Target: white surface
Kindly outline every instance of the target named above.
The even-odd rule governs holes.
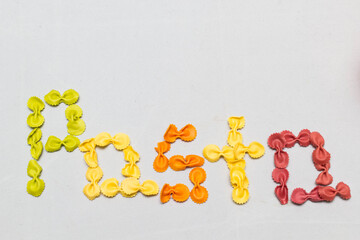
[[[310,237],[316,239],[353,239],[360,234],[359,168],[360,92],[360,2],[355,0],[339,1],[284,1],[280,0],[248,1],[149,1],[24,1],[2,0],[0,4],[0,50],[1,158],[0,239],[230,239],[302,239]],[[246,158],[251,197],[247,204],[239,206],[232,202],[228,171],[224,161],[204,164],[208,177],[205,183],[210,195],[206,204],[196,205],[190,200],[182,204],[172,202],[162,205],[158,197],[146,198],[140,194],[133,199],[100,197],[91,202],[81,193],[85,183],[86,165],[80,152],[67,153],[64,149],[56,153],[44,153],[39,162],[42,166],[46,189],[41,197],[35,198],[26,193],[26,169],[30,156],[26,138],[30,130],[26,125],[26,118],[30,112],[25,104],[32,95],[42,97],[53,88],[62,92],[70,88],[76,89],[81,96],[78,104],[82,107],[87,128],[80,140],[95,136],[102,131],[127,133],[131,137],[133,147],[140,153],[141,180],[154,179],[162,186],[166,182],[173,184],[180,182],[192,187],[188,177],[189,170],[181,172],[168,171],[160,175],[151,168],[156,154],[154,149],[170,122],[180,126],[193,123],[198,131],[198,138],[192,143],[175,142],[169,154],[200,154],[207,144],[225,145],[228,131],[227,118],[232,115],[245,115],[246,125],[242,132],[245,144],[257,140],[265,145],[270,133],[287,129],[296,132],[304,128],[321,132],[332,155],[330,172],[334,177],[334,185],[340,181],[349,183],[353,198],[346,202],[338,198],[330,204],[309,202],[299,207],[291,203],[285,206],[280,205],[273,192],[276,185],[271,178],[273,167],[273,152],[266,145],[266,155],[257,161]],[[291,158],[289,188],[300,187],[312,190],[317,173],[311,161],[311,147],[303,149],[297,146],[289,151]],[[47,121],[42,129],[44,144],[49,135],[66,136],[65,104],[56,108],[46,107],[43,113]],[[122,154],[110,147],[99,152],[99,162],[104,171],[104,179],[111,177],[123,178],[120,171],[125,163]]]

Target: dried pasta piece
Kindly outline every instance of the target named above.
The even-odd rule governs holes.
[[[230,180],[233,187],[234,188],[232,194],[233,201],[238,204],[243,204],[247,202],[249,198],[248,186],[249,184],[248,179],[246,176],[244,169],[243,169],[239,167],[235,167],[230,170]]]
[[[31,159],[28,164],[27,171],[28,176],[32,178],[27,184],[27,192],[31,195],[37,197],[41,195],[45,187],[45,184],[43,180],[39,178],[41,174],[42,170],[41,166],[36,162],[38,161]]]
[[[310,141],[311,143],[315,148],[312,155],[313,161],[315,163],[320,164],[324,164],[329,161],[330,161],[330,153],[327,152],[323,147],[325,143],[324,139],[319,132],[312,132],[310,137]]]
[[[199,167],[203,165],[204,163],[204,159],[201,157],[197,155],[188,155],[184,158],[183,156],[179,155],[174,155],[176,156],[172,156],[169,160],[169,164],[171,168],[175,171],[179,171],[184,170],[188,167],[189,168],[195,167]]]
[[[351,198],[351,194],[350,187],[346,184],[342,182],[341,182],[339,183],[338,183],[335,189],[332,187],[331,186],[319,187],[319,194],[322,199],[326,201],[333,201],[336,195],[339,195],[342,199],[347,200]]]
[[[122,150],[129,146],[130,142],[130,140],[129,136],[123,133],[120,133],[116,134],[113,138],[109,133],[103,132],[102,132],[95,137],[95,144],[98,146],[104,147],[109,145],[111,142],[117,150]]]
[[[163,172],[167,170],[169,163],[168,163],[169,161],[167,157],[163,154],[170,150],[170,145],[168,142],[164,141],[163,142],[159,142],[155,148],[155,149],[158,154],[153,163],[153,167],[155,171],[159,172]]]
[[[27,122],[28,126],[32,128],[37,128],[43,125],[43,124],[45,120],[43,116],[41,115],[41,111],[44,109],[45,105],[43,101],[40,98],[36,97],[30,97],[27,103],[28,108],[34,112],[28,115]]]
[[[305,147],[310,145],[310,136],[311,132],[307,129],[302,129],[304,130],[301,130],[298,136],[296,136],[290,131],[286,130],[282,132],[281,133],[284,138],[286,142],[285,146],[288,148],[294,147],[293,146],[297,143],[299,143],[299,145]]]
[[[268,146],[276,151],[274,155],[274,159],[275,165],[277,168],[285,168],[288,166],[289,160],[289,156],[287,152],[283,151],[284,147],[285,149],[286,141],[282,134],[278,133],[273,133],[275,134],[270,135],[268,139]]]
[[[304,203],[308,200],[312,201],[313,202],[319,202],[324,200],[320,197],[318,190],[320,186],[316,186],[310,193],[307,193],[304,189],[300,188],[297,188],[293,190],[291,197],[291,201],[296,204],[300,205]]]
[[[228,120],[229,126],[231,129],[229,132],[227,141],[229,145],[233,147],[238,143],[242,143],[242,134],[236,130],[242,129],[245,125],[245,118],[243,117],[229,117]]]
[[[227,165],[229,169],[230,170],[235,167],[239,167],[245,170],[246,163],[244,159],[233,159],[225,161],[227,162]]]
[[[51,90],[46,96],[45,94],[45,102],[52,106],[56,106],[63,102],[64,103],[68,105],[71,105],[77,102],[79,98],[79,94],[74,90],[72,89],[68,89],[70,90],[65,91],[63,95],[61,95],[59,91],[55,90]]]
[[[164,135],[164,140],[170,143],[171,143],[175,142],[177,138],[181,138],[180,139],[187,142],[195,139],[197,134],[196,128],[193,125],[189,124],[188,124],[178,131],[176,126],[172,124],[170,124]]]
[[[119,193],[124,196],[129,197],[133,197],[131,196],[126,196],[121,187],[121,185],[119,185],[119,181],[115,178],[109,178],[111,179],[106,179],[101,185],[101,193],[107,197],[114,197]]]
[[[49,137],[45,145],[45,147],[46,151],[51,152],[59,151],[62,146],[64,146],[66,150],[66,151],[71,152],[75,150],[79,145],[80,144],[80,140],[76,137],[71,135],[69,135],[65,137],[63,141],[60,139],[54,136],[49,136]]]
[[[84,159],[88,166],[92,168],[94,168],[98,166],[98,163],[97,154],[95,150],[95,146],[96,147],[94,138],[91,138],[86,140],[79,145],[79,149],[80,151],[85,153],[84,155]]]
[[[289,173],[287,169],[285,169],[275,168],[272,173],[272,177],[275,182],[280,184],[275,188],[275,194],[278,199],[282,205],[287,204],[288,202],[288,191],[287,182],[289,177]]]
[[[164,184],[160,194],[160,199],[162,203],[165,203],[169,201],[171,197],[171,195],[173,199],[178,202],[182,202],[186,201],[189,197],[190,192],[187,186],[183,184],[176,184],[175,186],[171,186],[168,184]]]
[[[42,137],[42,133],[40,128],[36,128],[32,130],[27,139],[27,143],[31,146],[30,153],[31,151],[31,155],[34,159],[38,160],[42,153],[43,147],[43,143],[40,141]]]
[[[203,150],[203,155],[207,160],[211,162],[215,162],[217,161],[222,157],[227,161],[235,159],[234,150],[232,147],[226,146],[223,147],[221,151],[218,146],[211,144],[209,145],[207,145]]]
[[[330,167],[330,162],[328,162],[324,164],[316,164],[315,162],[315,168],[321,172],[318,176],[316,180],[316,184],[321,185],[328,185],[332,183],[333,179],[332,175],[328,172]]]
[[[157,195],[159,191],[159,188],[156,182],[152,180],[147,180],[140,184],[139,180],[133,177],[129,177],[129,178],[124,179],[121,184],[121,189],[123,190],[124,196],[129,197],[134,197],[139,191],[143,194],[147,196]]]
[[[208,197],[208,192],[206,188],[202,186],[200,186],[206,179],[206,173],[204,169],[202,168],[197,167],[193,169],[192,169],[189,175],[190,182],[191,181],[194,185],[194,186],[190,193],[190,196],[192,200],[196,203],[201,204],[207,201]]]
[[[100,187],[98,184],[98,183],[101,179],[103,175],[103,173],[100,167],[95,167],[97,168],[88,168],[87,172],[86,173],[86,178],[90,183],[88,184],[84,187],[83,192],[88,198],[88,199],[93,200],[99,196],[100,196]]]
[[[67,130],[69,134],[77,136],[82,134],[85,130],[86,126],[84,121],[81,118],[83,113],[81,108],[77,105],[71,105],[66,108],[65,113],[66,119],[68,120],[67,127],[68,130]]]
[[[131,147],[133,146],[128,146],[124,151],[125,160],[130,163],[125,165],[125,166],[122,170],[122,174],[127,177],[135,177],[137,180],[140,176],[140,170],[138,166],[137,167],[136,162],[138,162],[140,158],[139,154]]]
[[[259,158],[264,155],[265,151],[265,149],[263,145],[257,142],[253,142],[247,147],[242,144],[243,143],[238,143],[234,148],[235,158],[237,159],[241,159],[244,157],[245,153],[248,153],[250,157],[255,159]]]

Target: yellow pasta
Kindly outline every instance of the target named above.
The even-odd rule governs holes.
[[[71,105],[77,102],[79,98],[79,94],[74,90],[72,89],[68,89],[70,90],[65,91],[63,95],[61,95],[59,91],[55,90],[51,90],[45,97],[45,101],[50,105],[52,106],[56,106],[63,102],[64,103],[68,105]]]
[[[28,101],[27,105],[29,109],[33,111],[34,112],[28,115],[27,122],[28,126],[32,128],[37,128],[43,125],[43,124],[45,120],[43,116],[41,115],[41,111],[44,109],[45,105],[43,101],[37,97],[31,97]]]
[[[76,137],[71,135],[67,135],[64,140],[62,140],[54,136],[49,136],[49,137],[45,145],[45,147],[46,151],[50,152],[54,152],[60,150],[60,149],[63,145],[67,151],[70,152],[74,151],[79,145],[80,144],[80,140]]]
[[[85,153],[84,156],[85,161],[88,166],[92,168],[97,167],[98,165],[97,152],[96,154],[95,147],[96,147],[95,143],[94,138],[92,138],[86,140],[78,146],[80,151]]]
[[[103,175],[103,173],[100,167],[95,167],[97,168],[88,168],[87,172],[86,173],[86,178],[90,183],[85,186],[83,190],[83,192],[91,201],[100,195],[100,187],[98,184],[98,183],[101,179]]]
[[[65,110],[65,114],[66,118],[68,121],[67,125],[68,131],[69,134],[77,136],[82,134],[85,130],[86,126],[84,121],[81,119],[82,115],[82,109],[77,105],[71,105]]]
[[[139,180],[133,177],[129,177],[129,178],[124,179],[121,184],[121,188],[124,193],[124,196],[128,197],[132,197],[136,195],[139,191],[143,194],[149,196],[153,195],[157,195],[159,191],[159,188],[156,182],[152,180],[147,180],[140,184]]]
[[[105,180],[101,185],[101,193],[107,197],[114,197],[119,193],[121,193],[123,195],[124,195],[123,191],[120,185],[118,180],[114,178],[112,178]]]
[[[95,137],[95,144],[98,146],[104,147],[109,145],[111,142],[117,150],[122,150],[126,148],[130,143],[130,139],[127,134],[121,133],[116,134],[113,138],[109,133],[103,132],[102,132]]]
[[[259,158],[264,155],[265,151],[265,149],[263,145],[257,142],[251,142],[248,147],[244,146],[242,143],[238,143],[234,148],[235,156],[236,159],[241,159],[244,157],[245,153],[248,153],[251,158]]]
[[[139,154],[131,147],[133,146],[129,146],[125,149],[124,150],[124,157],[127,162],[129,162],[129,163],[125,165],[125,166],[122,170],[122,174],[127,177],[132,177],[139,178],[140,176],[140,170],[136,163],[140,158]]]
[[[218,161],[222,156],[226,161],[230,160],[234,160],[235,159],[234,150],[233,148],[229,146],[224,146],[221,151],[220,148],[218,146],[211,144],[210,144],[203,149],[203,154],[206,159],[211,162],[215,162]]]
[[[38,160],[41,154],[42,154],[43,146],[42,142],[40,141],[42,137],[42,133],[40,128],[34,128],[30,133],[27,139],[28,144],[30,145],[31,149],[30,148],[31,155],[34,159]]]
[[[28,176],[32,178],[27,184],[27,192],[32,195],[36,197],[40,196],[42,193],[45,187],[45,184],[43,180],[39,178],[42,171],[42,169],[40,165],[38,164],[36,160],[30,160],[28,164],[27,172]]]
[[[247,188],[248,188],[249,183],[244,170],[240,167],[235,167],[230,170],[230,180],[233,187],[234,188],[232,194],[233,201],[238,204],[243,204],[247,202],[249,198],[249,193]]]
[[[245,125],[245,118],[243,117],[230,117],[228,120],[229,125],[231,129],[229,132],[227,141],[229,145],[230,146],[234,147],[237,143],[242,143],[242,134],[236,130],[242,129]]]

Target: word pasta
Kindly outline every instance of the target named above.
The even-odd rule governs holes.
[[[152,163],[154,171],[160,174],[170,169],[178,174],[186,171],[190,171],[187,178],[191,183],[191,191],[185,183],[165,183],[161,189],[155,181],[147,179],[140,181],[141,173],[139,166],[140,155],[132,146],[128,135],[124,133],[111,134],[106,132],[101,132],[95,137],[81,141],[78,137],[86,130],[82,109],[76,104],[79,100],[79,93],[71,88],[62,94],[56,90],[52,90],[44,96],[44,101],[37,97],[30,97],[26,105],[31,111],[27,118],[27,124],[31,129],[27,139],[32,159],[28,162],[27,173],[30,178],[26,188],[28,193],[33,196],[38,197],[42,194],[45,188],[45,182],[41,178],[42,168],[38,162],[44,149],[51,154],[64,148],[69,154],[78,148],[83,154],[87,169],[84,175],[89,183],[84,186],[83,193],[90,200],[94,200],[102,195],[109,198],[115,197],[119,194],[124,197],[133,198],[139,193],[148,196],[160,195],[160,201],[163,205],[172,199],[178,203],[186,202],[190,197],[195,204],[203,204],[209,199],[209,193],[206,186],[207,173],[203,167],[206,158],[211,163],[218,162],[220,158],[224,159],[229,170],[229,182],[233,189],[231,196],[234,203],[242,205],[249,201],[250,196],[249,187],[249,180],[245,172],[246,158],[259,159],[265,154],[265,148],[261,143],[254,141],[247,145],[243,144],[243,136],[240,131],[245,125],[245,118],[234,116],[228,118],[229,131],[227,137],[227,144],[222,147],[212,144],[206,146],[202,151],[203,156],[195,154],[167,156],[171,149],[172,144],[179,140],[189,143],[195,140],[198,134],[194,125],[188,124],[180,128],[171,123],[155,148],[156,155]],[[329,186],[333,181],[333,176],[329,173],[331,154],[324,148],[325,140],[319,132],[303,129],[296,135],[287,130],[270,135],[267,143],[270,148],[274,150],[274,168],[271,175],[277,185],[274,192],[281,205],[287,204],[289,200],[289,191],[287,185],[290,172],[286,169],[289,163],[289,156],[285,149],[294,147],[297,143],[302,147],[313,146],[312,160],[316,170],[320,172],[315,181],[316,186],[308,192],[302,188],[297,188],[292,191],[290,199],[294,204],[301,205],[307,201],[318,202],[329,202],[334,200],[336,196],[346,200],[351,198],[350,186],[341,181],[334,187]],[[46,120],[41,112],[45,109],[45,101],[51,109],[63,103],[68,105],[65,111],[65,117],[67,121],[67,135],[60,137],[49,135],[44,147],[41,140],[43,135],[41,128]],[[103,172],[98,161],[97,148],[107,148],[110,144],[118,151],[123,151],[125,164],[121,171],[124,178],[121,182],[116,178],[112,178],[101,181],[103,177]]]

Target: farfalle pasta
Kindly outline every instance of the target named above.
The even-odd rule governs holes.
[[[227,165],[229,169],[230,170],[235,167],[240,167],[245,170],[246,165],[246,161],[243,159],[231,159],[230,161],[230,159],[226,161],[227,163]]]
[[[97,146],[104,147],[110,145],[108,144],[113,144],[114,147],[118,150],[122,150],[128,147],[130,143],[130,139],[127,134],[121,133],[116,134],[113,138],[109,133],[103,132],[102,132],[95,137],[95,143]]]
[[[42,170],[41,166],[38,164],[36,160],[30,160],[28,164],[27,171],[28,176],[32,178],[27,184],[27,192],[33,196],[37,197],[41,195],[45,187],[45,183],[44,182],[40,177]]]
[[[207,201],[208,197],[208,192],[206,188],[200,185],[201,184],[205,182],[206,178],[206,173],[204,169],[202,168],[196,167],[190,171],[189,177],[190,181],[194,184],[194,186],[190,193],[190,196],[192,200],[196,203],[201,204]]]
[[[163,154],[170,150],[171,146],[168,142],[164,141],[163,142],[159,142],[155,148],[155,149],[158,154],[153,163],[153,167],[155,171],[159,172],[163,172],[166,171],[169,165],[169,161],[167,157]]]
[[[325,150],[323,146],[324,146],[325,142],[323,138],[320,133],[316,132],[312,132],[310,137],[310,141],[311,143],[315,148],[312,155],[314,163],[319,164],[323,164],[327,163],[330,159],[330,153],[329,153]]]
[[[52,106],[56,106],[63,102],[64,103],[68,105],[70,105],[74,104],[78,101],[79,97],[79,95],[75,90],[71,89],[69,89],[62,94],[64,95],[61,95],[59,91],[55,90],[51,90],[47,95],[45,95],[45,102]]]
[[[333,201],[334,199],[337,195],[342,198],[342,199],[347,200],[351,198],[351,194],[350,187],[346,184],[342,182],[341,182],[337,184],[336,188],[330,187],[332,186],[319,187],[319,195],[323,200],[328,201]]]
[[[204,163],[204,159],[201,157],[197,155],[188,155],[185,157],[184,157],[180,155],[174,155],[176,156],[172,156],[169,160],[169,164],[171,168],[175,171],[179,171],[184,170],[187,168],[198,167],[202,166]]]
[[[115,178],[111,178],[106,180],[101,184],[101,192],[104,196],[109,197],[114,197],[119,193],[123,195],[124,195],[124,193],[120,185],[119,186],[119,181]]]
[[[85,163],[89,166],[88,172],[94,169],[94,174],[89,174],[89,178],[87,173],[87,178],[90,183],[84,189],[85,195],[91,200],[102,194],[107,197],[111,198],[120,193],[123,197],[134,197],[139,191],[145,195],[149,196],[157,194],[159,190],[158,185],[153,180],[146,180],[141,185],[138,179],[140,176],[140,170],[136,163],[140,160],[140,155],[130,145],[130,138],[125,133],[118,133],[113,137],[108,133],[104,132],[99,134],[94,138],[91,138],[86,140],[80,144],[79,148],[84,154]],[[105,147],[110,144],[113,144],[116,149],[124,152],[124,159],[128,162],[122,170],[122,174],[127,178],[120,183],[116,178],[105,179],[99,187],[98,183],[100,179],[95,173],[100,170],[102,175],[102,171],[98,164],[98,159],[96,151],[96,147]],[[85,192],[85,189],[91,189],[91,191],[87,190]]]
[[[211,162],[215,162],[219,160],[222,157],[226,160],[224,161],[233,160],[235,159],[235,157],[234,149],[233,148],[229,146],[225,146],[220,150],[221,149],[217,146],[213,144],[209,144],[211,145],[207,145],[203,150],[203,154],[206,159]]]
[[[159,191],[159,188],[156,182],[152,180],[147,180],[140,184],[139,180],[133,177],[129,177],[125,179],[124,179],[120,185],[118,180],[114,178],[111,178],[104,181],[101,185],[101,193],[107,197],[114,197],[119,193],[126,197],[130,198],[133,197],[139,192],[147,196],[150,196],[157,195]]]
[[[86,173],[86,178],[90,183],[85,186],[83,190],[83,192],[88,199],[93,200],[99,196],[100,196],[100,187],[98,184],[101,179],[103,175],[103,173],[100,167],[96,167],[94,168],[88,168],[88,169]]]
[[[234,168],[232,167],[238,166],[244,169],[245,169],[246,163],[244,159],[236,159],[235,157],[234,148],[233,148],[229,146],[224,146],[221,151],[218,146],[211,144],[206,146],[203,150],[203,155],[207,160],[211,162],[215,162],[219,160],[222,156],[226,162],[229,169]]]
[[[95,148],[96,146],[94,138],[91,138],[86,140],[79,145],[79,149],[80,151],[85,153],[84,155],[84,159],[86,163],[90,168],[94,168],[98,166],[98,161],[97,154]]]
[[[318,202],[323,201],[319,194],[319,188],[318,186],[316,187],[308,193],[302,188],[297,188],[293,190],[291,197],[291,201],[296,204],[300,205],[304,203],[309,200],[313,202]]]
[[[124,196],[129,197],[133,197],[139,192],[147,196],[150,196],[157,195],[159,191],[159,188],[156,182],[152,180],[145,180],[141,185],[139,181],[139,180],[133,177],[129,177],[129,178],[124,179],[121,184],[121,188],[124,194]]]
[[[328,185],[332,183],[333,179],[332,175],[328,172],[330,168],[330,162],[328,162],[324,164],[314,164],[316,169],[321,172],[318,176],[315,182],[319,185]]]
[[[244,169],[243,169],[239,167],[235,167],[230,170],[230,180],[233,187],[234,188],[232,194],[233,201],[238,204],[243,204],[247,202],[249,198],[249,193],[248,189],[249,183],[248,179],[246,176]]]
[[[196,137],[197,133],[196,129],[193,125],[189,124],[188,124],[178,131],[177,127],[173,124],[170,124],[164,135],[164,138],[166,142],[172,143],[176,141],[176,139],[180,138],[182,140],[188,142],[194,140]]]
[[[43,116],[41,115],[41,111],[44,109],[45,105],[43,101],[37,97],[32,97],[28,100],[27,104],[28,108],[34,112],[28,115],[27,122],[28,126],[32,128],[37,128],[42,126],[45,120]]]
[[[137,180],[140,176],[140,170],[138,166],[137,167],[136,162],[138,162],[140,158],[139,154],[131,147],[133,146],[128,146],[127,148],[123,150],[124,152],[124,157],[127,162],[129,162],[129,163],[125,165],[125,166],[122,170],[122,174],[127,177],[135,177]]]
[[[80,107],[76,105],[72,105],[78,101],[79,95],[74,89],[66,90],[62,96],[58,91],[54,90],[50,91],[45,97],[45,102],[52,106],[56,106],[63,102],[68,105],[71,105],[65,111],[65,115],[68,121],[67,127],[70,135],[66,136],[64,140],[62,140],[54,136],[49,137],[45,145],[45,150],[49,152],[54,152],[59,150],[63,145],[67,151],[71,152],[75,150],[80,143],[79,139],[72,135],[81,135],[85,130],[85,122],[81,119],[82,111]],[[27,103],[28,108],[34,112],[27,117],[27,124],[33,129],[28,136],[27,142],[30,146],[30,152],[32,157],[37,160],[40,158],[43,150],[43,143],[41,142],[42,134],[40,128],[43,124],[45,120],[41,113],[45,106],[44,102],[38,97],[31,97]],[[89,161],[89,167],[97,167],[97,161],[91,161],[91,157],[95,158],[90,150],[86,157]],[[35,193],[28,190],[29,194],[41,194],[43,190]],[[34,181],[43,183],[43,180],[39,180],[35,179]]]
[[[27,138],[27,142],[30,147],[30,152],[33,159],[29,161],[27,171],[28,176],[32,178],[27,184],[27,192],[31,195],[37,197],[41,195],[45,188],[45,184],[43,180],[39,178],[42,171],[41,167],[34,159],[38,160],[42,154],[43,148],[43,144],[41,141],[42,136],[42,132],[40,128],[43,124],[45,120],[41,113],[41,111],[45,108],[45,104],[40,98],[36,97],[30,97],[27,103],[28,108],[32,111],[27,118],[27,123],[29,127],[34,128],[30,133]]]
[[[29,144],[31,148],[30,150],[31,154],[31,155],[34,159],[38,160],[41,154],[42,154],[43,146],[42,141],[41,143],[42,133],[40,128],[36,128],[32,130],[27,139],[28,146]]]
[[[231,130],[229,132],[227,141],[229,145],[230,146],[234,147],[236,144],[241,143],[242,143],[242,135],[238,130],[242,129],[245,125],[245,118],[243,117],[231,117],[228,119],[228,123]]]
[[[311,132],[307,129],[302,129],[298,135],[299,136],[295,136],[291,131],[286,130],[282,132],[281,131],[281,135],[284,137],[286,144],[284,145],[288,148],[290,148],[293,147],[297,142],[300,146],[307,147],[310,143],[310,136]]]
[[[189,198],[190,192],[187,186],[183,184],[176,184],[175,186],[171,186],[168,184],[164,184],[160,194],[160,199],[162,203],[164,203],[168,202],[171,198],[172,197],[175,201],[179,202],[183,202],[187,200]]]
[[[177,127],[173,124],[170,124],[164,135],[164,141],[158,143],[155,149],[158,154],[155,159],[153,163],[153,167],[155,171],[160,172],[166,171],[169,165],[174,171],[181,171],[187,168],[202,166],[204,163],[204,159],[197,155],[187,155],[186,157],[179,155],[173,156],[169,159],[163,154],[167,152],[171,149],[170,143],[174,143],[178,138],[186,142],[193,141],[196,137],[197,133],[196,129],[192,124],[188,124],[178,131]],[[162,189],[160,195],[160,199],[163,204],[170,200],[171,195],[175,201],[180,202],[184,202],[189,198],[190,192],[187,186],[183,184],[177,184],[174,186],[170,186],[169,184],[165,184]]]
[[[274,155],[274,162],[276,167],[279,168],[286,168],[288,165],[289,160],[289,156],[287,152],[283,151],[284,147],[285,149],[286,141],[282,134],[278,133],[273,133],[268,139],[268,146],[276,151]]]
[[[286,204],[288,201],[288,190],[286,185],[289,175],[288,171],[285,169],[288,164],[288,154],[282,150],[286,147],[289,148],[294,146],[297,142],[301,146],[305,147],[311,144],[315,149],[312,155],[313,162],[316,169],[321,172],[315,181],[317,185],[315,188],[308,193],[303,188],[297,188],[293,190],[291,197],[291,201],[296,204],[300,205],[309,200],[313,202],[332,201],[337,193],[344,198],[342,199],[347,199],[351,197],[350,192],[350,188],[345,183],[339,183],[337,189],[327,186],[320,186],[323,185],[328,185],[332,183],[333,177],[329,174],[330,162],[330,155],[323,147],[325,142],[322,136],[317,132],[311,132],[305,128],[296,136],[291,132],[287,130],[283,131],[280,133],[275,133],[270,136],[268,140],[268,145],[276,151],[274,158],[276,168],[273,171],[272,177],[275,182],[280,184],[275,189],[275,193],[281,204]]]
[[[259,158],[264,155],[265,151],[263,145],[257,142],[252,142],[248,145],[250,146],[246,146],[241,143],[236,144],[234,148],[235,158],[238,159],[242,159],[246,153],[252,158],[256,159]]]
[[[275,182],[279,184],[275,189],[275,194],[278,199],[282,205],[288,203],[288,191],[287,182],[289,177],[289,173],[287,169],[283,168],[284,169],[276,168],[275,168],[272,173],[272,177]]]
[[[77,136],[82,134],[85,130],[86,126],[84,121],[81,118],[83,113],[81,108],[77,105],[71,105],[66,108],[65,113],[66,118],[68,121],[67,126],[68,132],[69,134]]]
[[[249,183],[245,173],[246,162],[244,159],[246,152],[252,158],[259,158],[264,155],[265,149],[262,144],[256,142],[252,142],[247,148],[242,142],[242,134],[237,131],[245,126],[245,117],[230,117],[228,121],[230,129],[227,141],[229,146],[225,146],[221,149],[217,146],[213,144],[207,145],[203,150],[203,155],[208,161],[212,162],[216,162],[222,157],[224,158],[230,171],[230,177],[231,183],[234,188],[233,193],[233,201],[239,204],[243,204],[247,202],[249,198],[248,183]]]
[[[71,135],[68,135],[62,140],[54,136],[49,136],[49,137],[45,145],[45,147],[46,151],[51,152],[59,151],[62,146],[64,146],[66,150],[66,151],[71,152],[75,150],[79,145],[80,144],[80,140],[76,137]]]

